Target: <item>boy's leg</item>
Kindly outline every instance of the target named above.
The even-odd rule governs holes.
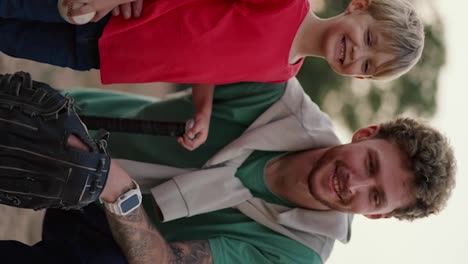
[[[0,51],[12,57],[27,59],[63,67],[68,67],[77,70],[87,70],[99,68],[99,59],[98,40],[101,35],[105,25],[109,19],[109,16],[102,18],[98,23],[90,23],[80,26],[64,23],[49,23],[34,21],[26,21],[15,19],[0,19]]]
[[[60,15],[57,8],[57,4],[58,0],[0,0],[0,18],[18,19],[25,20],[30,20],[48,22],[59,22],[66,23]]]

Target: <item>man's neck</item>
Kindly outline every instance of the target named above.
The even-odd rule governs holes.
[[[313,197],[309,189],[309,173],[323,154],[327,149],[325,148],[294,153],[280,157],[268,163],[266,167],[265,174],[266,182],[272,192],[293,204],[299,207],[316,210],[328,210],[329,208],[325,206]]]
[[[289,63],[293,64],[303,57],[307,57],[309,56],[323,58],[325,57],[325,53],[323,45],[323,41],[328,28],[332,22],[336,17],[324,19],[319,18],[310,10],[299,28],[293,41],[290,52]]]

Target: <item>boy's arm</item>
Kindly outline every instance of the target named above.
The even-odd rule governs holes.
[[[192,98],[195,110],[194,123],[193,128],[188,131],[183,137],[178,138],[178,142],[188,150],[193,150],[205,142],[208,136],[209,129],[212,110],[212,106],[214,90],[215,86],[210,84],[192,84]]]
[[[117,215],[105,210],[112,233],[115,240],[121,249],[130,264],[161,263],[161,264],[180,263],[187,263],[212,264],[213,262],[208,240],[203,240],[179,242],[168,243],[164,238],[152,224],[144,211],[143,206],[141,206],[127,215],[123,216]],[[108,202],[114,202],[121,194],[126,192],[132,186],[132,182],[128,174],[114,161],[112,161],[108,180],[101,196],[102,199]]]

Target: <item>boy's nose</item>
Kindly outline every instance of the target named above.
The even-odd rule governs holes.
[[[351,51],[351,57],[352,61],[360,60],[360,59],[368,57],[370,52],[369,49],[356,46],[357,45],[353,45]]]

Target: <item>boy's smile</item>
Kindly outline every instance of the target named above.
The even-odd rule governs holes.
[[[336,61],[343,65],[345,61],[346,55],[346,40],[345,36],[343,36],[340,42],[337,42],[335,56],[335,61]]]
[[[296,33],[289,52],[288,63],[292,65],[305,57],[311,56],[325,59],[333,70],[340,75],[361,78],[369,78],[383,80],[393,79],[407,72],[419,60],[424,44],[424,36],[422,23],[415,15],[411,8],[406,6],[395,7],[387,12],[384,4],[366,0],[351,0],[348,6],[344,12],[336,16],[324,19],[318,17],[311,11],[307,14]]]
[[[327,32],[324,36],[323,41],[324,56],[334,71],[341,75],[357,77],[357,76],[368,77],[372,77],[378,70],[380,66],[392,60],[394,56],[385,52],[385,41],[381,34],[379,34],[379,30],[375,20],[367,13],[360,11],[355,11],[357,12],[345,14],[328,28]]]

